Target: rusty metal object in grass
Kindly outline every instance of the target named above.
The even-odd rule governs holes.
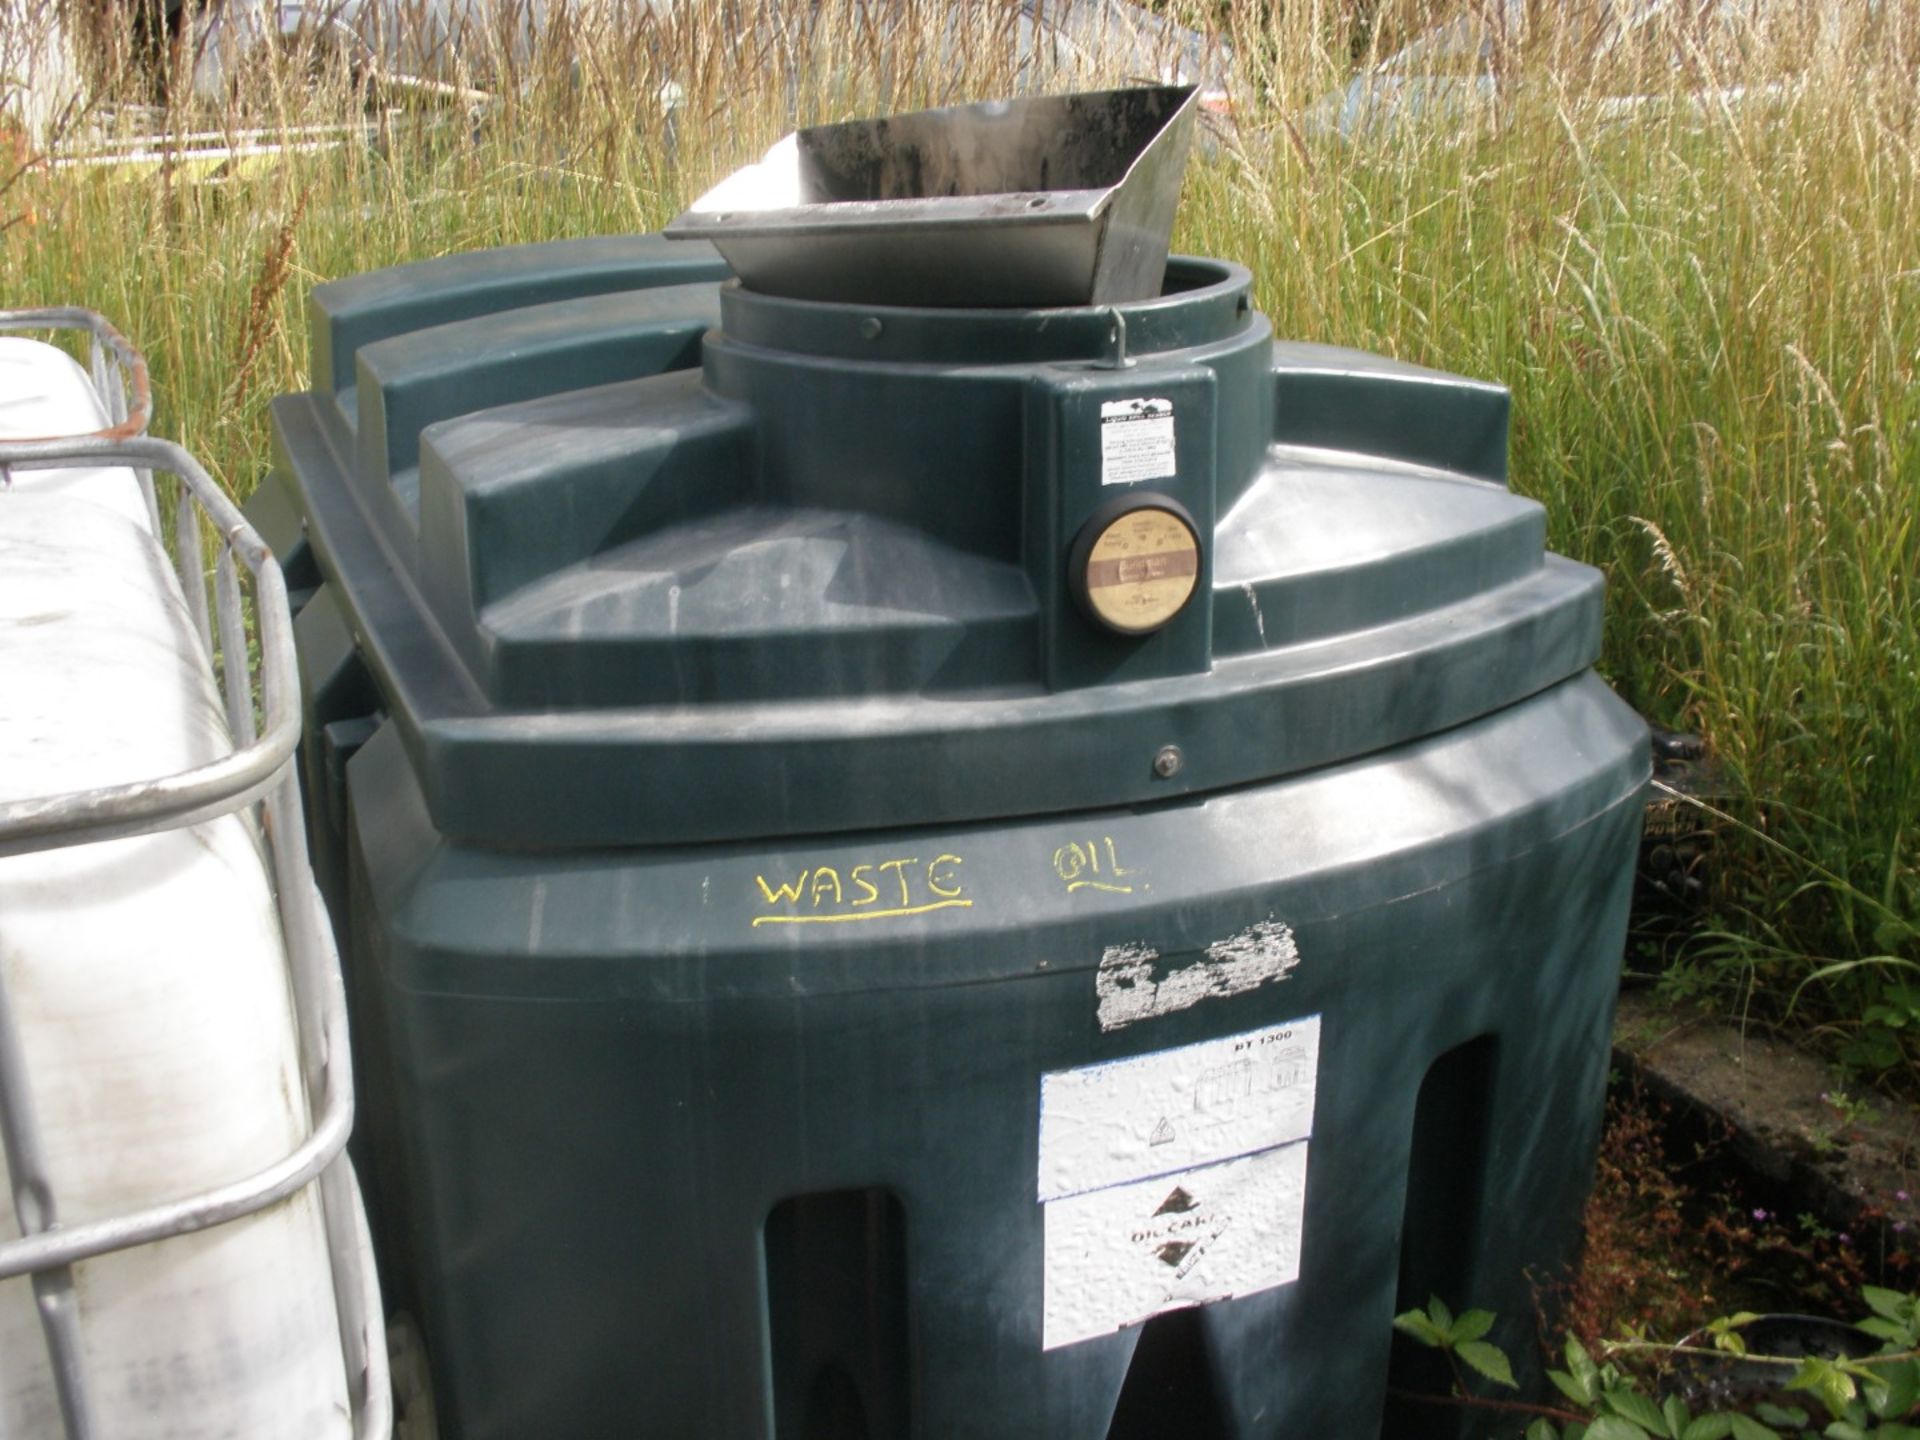
[[[143,435],[151,419],[151,393],[148,367],[142,354],[104,316],[79,306],[0,310],[0,332],[81,330],[90,336],[88,372],[107,412],[108,424],[88,435],[7,436],[5,443],[11,446],[37,443],[112,444]]]

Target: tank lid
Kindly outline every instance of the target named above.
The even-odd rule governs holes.
[[[1160,293],[1195,111],[1195,86],[1161,86],[1003,100],[802,129],[778,142],[763,159],[728,176],[667,227],[668,237],[712,240],[748,289],[794,298],[914,306],[1026,307],[1104,305],[1152,298]]]

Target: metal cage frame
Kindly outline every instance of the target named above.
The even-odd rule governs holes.
[[[358,1188],[344,1149],[354,1115],[344,984],[332,932],[310,868],[294,756],[301,726],[292,623],[282,571],[268,548],[214,479],[179,445],[141,434],[150,408],[144,361],[104,319],[86,310],[0,311],[0,330],[83,328],[92,336],[92,375],[111,423],[92,435],[0,441],[0,491],[16,473],[76,466],[125,465],[138,473],[157,541],[163,532],[154,474],[175,478],[172,560],[209,665],[219,674],[234,747],[212,763],[149,780],[0,803],[0,858],[163,831],[251,810],[270,857],[271,877],[286,953],[302,1076],[311,1117],[308,1135],[292,1152],[258,1172],[191,1196],[88,1222],[64,1224],[45,1166],[45,1152],[13,1013],[0,977],[0,1130],[22,1235],[0,1243],[0,1280],[29,1275],[53,1372],[67,1440],[103,1440],[88,1393],[72,1267],[89,1258],[216,1226],[262,1210],[312,1183],[319,1187],[356,1440],[386,1440],[394,1423],[379,1296]],[[254,624],[250,636],[241,572],[249,576]],[[208,576],[203,534],[218,543]]]

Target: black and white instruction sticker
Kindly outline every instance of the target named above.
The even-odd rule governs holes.
[[[1176,473],[1173,405],[1169,399],[1139,398],[1101,403],[1102,485],[1125,484],[1174,477]]]
[[[1267,1290],[1298,1279],[1307,1165],[1318,1067],[1320,1016],[1121,1061],[1042,1076],[1038,1179],[1045,1231],[1043,1348],[1048,1350],[1119,1330],[1170,1310]]]

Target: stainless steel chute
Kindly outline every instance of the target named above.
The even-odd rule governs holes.
[[[1194,86],[1163,86],[1004,100],[803,129],[783,139],[759,162],[724,179],[666,228],[668,236],[713,242],[747,287],[765,293],[814,300],[931,306],[1018,307],[1105,305],[1159,295],[1197,101]]]

